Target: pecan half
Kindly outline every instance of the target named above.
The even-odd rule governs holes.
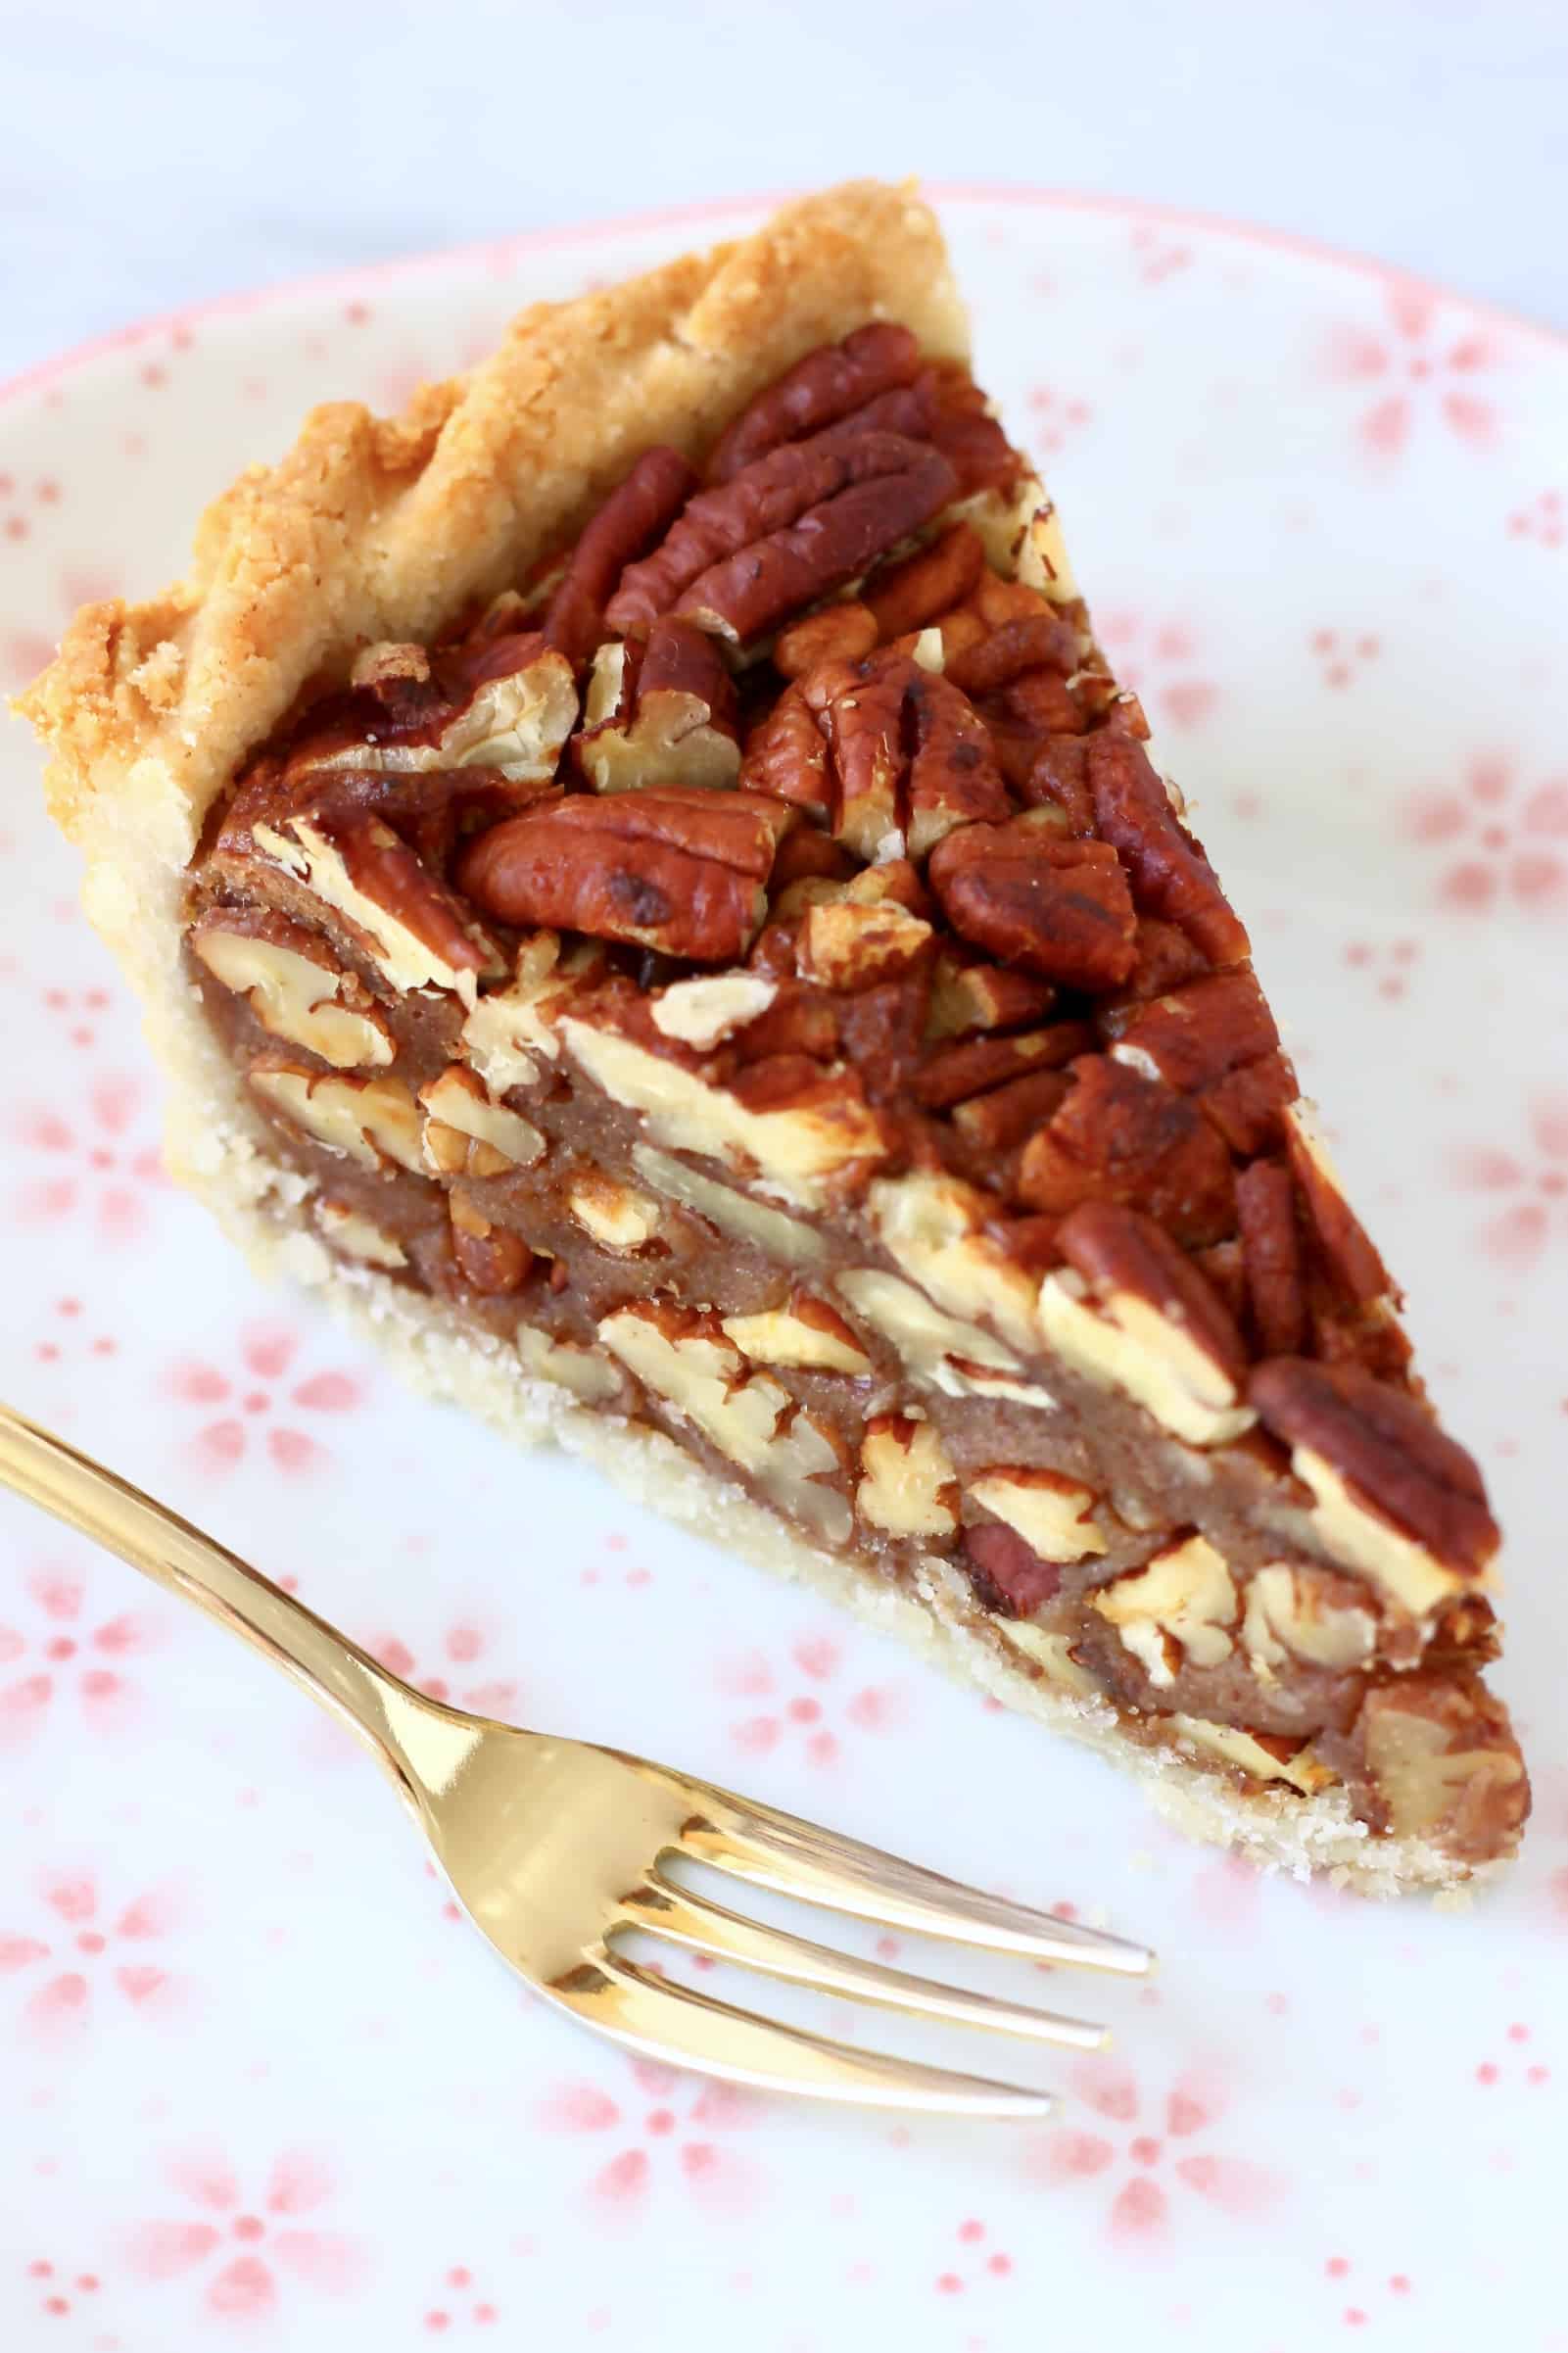
[[[697,476],[682,455],[668,446],[657,446],[644,453],[584,529],[546,612],[545,635],[574,665],[587,660],[604,636],[605,604],[627,566],[665,532],[696,486]]]
[[[453,990],[472,1005],[480,978],[499,978],[506,968],[496,942],[475,919],[471,908],[430,871],[412,849],[377,816],[357,813],[339,815],[326,805],[296,812],[268,825],[257,820],[253,829],[254,846],[288,871],[348,925],[393,988],[400,993],[434,986]]]
[[[1258,1160],[1236,1177],[1236,1209],[1251,1320],[1261,1356],[1293,1356],[1302,1348],[1307,1332],[1307,1307],[1295,1204],[1295,1191],[1288,1167],[1280,1161]]]
[[[958,484],[952,468],[938,451],[893,436],[869,435],[852,447],[847,486],[799,511],[797,520],[765,532],[693,578],[674,608],[705,628],[742,645],[864,572],[875,559],[927,521],[956,495]],[[720,495],[729,496],[744,483],[743,477]]]
[[[838,344],[819,347],[754,399],[725,431],[708,458],[708,482],[723,484],[774,448],[797,440],[846,416],[887,390],[912,383],[921,370],[920,347],[910,329],[891,323],[874,322],[853,331]]]
[[[1078,634],[1074,626],[1050,610],[1041,598],[1038,611],[1008,620],[976,644],[955,654],[946,662],[944,675],[971,696],[997,691],[1040,669],[1068,676],[1078,664]]]
[[[1113,987],[1124,980],[1132,965],[1135,918],[1131,895],[1116,851],[1104,842],[1055,840],[1030,812],[1000,824],[973,824],[938,843],[930,858],[929,881],[956,932],[1004,962],[1085,990]]]
[[[739,776],[740,788],[761,792],[826,819],[833,805],[834,782],[830,770],[828,745],[799,680],[787,686],[771,713],[752,732],[746,744]]]
[[[1302,1192],[1322,1255],[1340,1285],[1356,1304],[1364,1305],[1389,1295],[1394,1287],[1383,1262],[1346,1199],[1325,1144],[1305,1103],[1295,1105],[1284,1121],[1290,1164]]]
[[[1249,1395],[1266,1426],[1296,1450],[1306,1450],[1329,1465],[1355,1498],[1415,1540],[1447,1567],[1463,1577],[1482,1574],[1500,1542],[1480,1470],[1468,1453],[1443,1431],[1415,1398],[1354,1366],[1328,1366],[1298,1358],[1279,1358],[1255,1369]]]
[[[571,744],[578,764],[597,792],[615,792],[663,785],[725,788],[735,785],[740,762],[734,683],[710,637],[688,623],[665,617],[654,624],[644,645],[616,642],[599,648],[585,703],[585,725]]]
[[[919,630],[951,611],[972,593],[985,568],[985,546],[972,526],[958,522],[928,545],[876,571],[863,596],[880,639],[885,642]]]
[[[463,854],[458,885],[479,907],[507,923],[578,930],[594,936],[636,943],[702,963],[730,962],[743,952],[766,914],[766,884],[778,840],[791,819],[782,804],[751,792],[670,790],[598,797],[577,796],[505,822],[481,838]]]
[[[1131,876],[1141,911],[1173,922],[1213,964],[1223,966],[1243,961],[1251,951],[1245,930],[1231,908],[1201,846],[1178,822],[1164,787],[1140,745],[1128,737],[1106,728],[1088,740],[1086,771],[1102,838],[1119,850]]]
[[[830,661],[792,684],[748,744],[740,779],[747,788],[769,792],[827,818],[835,837],[863,858],[921,856],[956,827],[1006,816],[1009,804],[983,727],[965,697],[911,657],[886,649],[861,661]]]
[[[1184,1092],[1197,1092],[1237,1067],[1275,1050],[1279,1036],[1267,1004],[1250,968],[1196,979],[1117,1020],[1115,1055]]]
[[[701,491],[689,501],[652,553],[627,568],[605,613],[612,628],[644,631],[658,615],[676,609],[694,583],[855,487],[904,473],[921,455],[919,444],[900,434],[866,430],[855,419],[801,443],[779,448],[721,487]]]
[[[871,652],[879,640],[877,620],[865,603],[852,600],[836,602],[804,616],[782,631],[773,648],[772,663],[785,679],[795,680],[831,661],[858,661]]]
[[[1223,1142],[1190,1103],[1168,1087],[1097,1054],[1072,1063],[1072,1088],[1053,1117],[1028,1142],[1020,1165],[1017,1187],[1020,1198],[1042,1213],[1065,1215],[1086,1201],[1106,1201],[1144,1211],[1182,1243],[1197,1248],[1219,1241],[1234,1229],[1236,1219],[1233,1167]]]

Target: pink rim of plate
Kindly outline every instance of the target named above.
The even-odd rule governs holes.
[[[657,229],[694,226],[757,213],[801,192],[789,190],[636,212],[574,225],[558,226],[311,274],[209,299],[106,332],[0,381],[0,407],[16,401],[105,356],[213,319],[243,314],[308,296],[349,293],[395,279],[486,261],[499,269],[522,255]],[[986,203],[1118,217],[1134,223],[1216,236],[1263,251],[1280,252],[1378,282],[1395,290],[1437,299],[1543,344],[1555,354],[1568,354],[1568,332],[1417,274],[1289,231],[1157,202],[1002,183],[932,181],[925,189],[935,203]]]

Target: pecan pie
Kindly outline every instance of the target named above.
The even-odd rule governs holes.
[[[860,1604],[999,1696],[1116,1753],[1185,1826],[1298,1869],[1321,1865],[1371,1889],[1461,1880],[1515,1847],[1529,1790],[1504,1708],[1487,1689],[1497,1531],[1475,1463],[1439,1425],[1412,1371],[1390,1276],[1335,1177],[1251,965],[1248,936],[1092,634],[1049,498],[969,373],[964,320],[931,216],[905,191],[859,184],[788,208],[753,238],[517,320],[496,358],[386,421],[349,405],[317,409],[281,464],[247,474],[206,518],[191,578],[150,603],[89,606],[23,705],[50,745],[54,810],[88,855],[87,905],[138,988],[170,1078],[172,1162],[264,1264],[323,1284],[413,1376],[529,1440],[558,1439],[689,1523]]]

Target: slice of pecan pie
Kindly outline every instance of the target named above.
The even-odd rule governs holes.
[[[517,321],[495,359],[387,422],[348,405],[317,410],[281,465],[248,474],[206,519],[191,579],[147,604],[89,606],[23,705],[51,746],[54,810],[88,854],[87,905],[138,988],[172,1083],[172,1161],[262,1263],[324,1285],[411,1374],[526,1439],[557,1438],[689,1523],[862,1605],[998,1695],[1112,1751],[1188,1829],[1371,1887],[1458,1881],[1514,1848],[1529,1793],[1505,1711],[1480,1678],[1497,1646],[1489,1590],[1497,1535],[1475,1464],[1437,1424],[1412,1372],[1390,1279],[1328,1164],[1249,960],[1249,940],[1091,633],[1048,498],[968,373],[965,325],[932,217],[905,192],[860,184],[788,208],[755,237]]]

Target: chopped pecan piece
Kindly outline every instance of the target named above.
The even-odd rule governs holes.
[[[1530,1791],[1519,1750],[1502,1705],[1473,1676],[1449,1681],[1434,1675],[1408,1674],[1369,1691],[1359,1718],[1358,1738],[1375,1821],[1392,1835],[1433,1840],[1457,1859],[1486,1860],[1512,1850],[1530,1808]]]
[[[819,347],[754,399],[724,432],[709,457],[706,476],[710,483],[725,483],[773,449],[815,432],[848,415],[883,392],[912,383],[922,368],[919,345],[909,329],[892,323],[873,322],[854,331],[839,344]]]
[[[417,1175],[422,1171],[420,1144],[421,1113],[407,1086],[390,1077],[361,1078],[306,1069],[269,1050],[254,1062],[248,1076],[251,1087],[273,1114],[328,1150],[356,1161],[368,1170],[386,1176],[394,1164]]]
[[[480,907],[505,923],[574,929],[597,937],[637,943],[700,963],[727,963],[741,955],[766,914],[766,885],[777,841],[790,819],[781,804],[757,793],[669,790],[598,797],[577,796],[503,823],[472,843],[459,865],[459,885]]]
[[[621,631],[643,631],[661,614],[677,609],[710,615],[729,634],[745,639],[850,580],[879,552],[924,521],[952,493],[953,476],[937,454],[899,434],[840,425],[803,443],[779,448],[719,488],[706,489],[689,500],[654,552],[628,568],[606,609],[609,626]],[[927,489],[945,485],[927,511],[899,523],[910,495],[899,487],[914,472]],[[889,535],[855,560],[855,529],[887,530]],[[733,604],[744,608],[744,625],[731,625]]]
[[[831,661],[857,661],[873,651],[879,638],[877,620],[865,604],[851,599],[829,605],[794,622],[782,631],[775,644],[771,660],[784,678],[795,680]]]
[[[897,1414],[877,1415],[867,1422],[860,1452],[864,1475],[856,1493],[855,1512],[864,1522],[895,1536],[941,1538],[952,1536],[958,1524],[958,1489],[951,1463],[931,1422]]]
[[[905,832],[909,856],[920,859],[957,828],[1006,817],[1009,804],[986,731],[965,696],[945,681],[912,662],[905,689],[905,724],[912,738],[907,791],[908,816]]]
[[[952,1116],[957,1131],[971,1147],[987,1156],[994,1168],[995,1158],[1022,1143],[1054,1115],[1069,1092],[1069,1080],[1059,1072],[1037,1071],[956,1106]]]
[[[764,534],[700,573],[682,594],[675,609],[717,634],[742,645],[859,575],[879,556],[931,518],[957,492],[955,472],[937,451],[894,436],[869,436],[855,446],[847,486],[806,507],[794,521]]]
[[[962,1543],[978,1599],[994,1615],[1028,1618],[1059,1591],[1062,1579],[1062,1563],[1041,1559],[1015,1530],[996,1521],[966,1527]]]
[[[454,1187],[448,1197],[453,1255],[465,1283],[485,1295],[507,1295],[519,1288],[532,1269],[535,1255],[516,1232],[492,1223],[466,1193]]]
[[[391,985],[401,993],[432,986],[453,990],[472,1005],[479,978],[499,978],[506,969],[497,944],[461,898],[440,881],[402,838],[374,814],[339,814],[328,804],[282,816],[271,826],[257,820],[252,830],[255,846],[294,875],[352,928]]]
[[[710,638],[690,624],[666,617],[654,623],[645,645],[614,642],[599,648],[585,702],[585,727],[573,740],[574,757],[596,791],[615,792],[664,785],[725,789],[736,784],[740,761],[734,684]]]
[[[876,571],[863,599],[873,617],[878,636],[884,642],[920,630],[950,611],[972,593],[985,568],[985,549],[977,533],[968,524],[958,522],[927,546]]]
[[[831,747],[836,792],[832,810],[832,831],[859,855],[871,861],[888,848],[896,855],[904,845],[899,820],[899,791],[907,765],[903,727],[905,693],[914,664],[884,659],[828,666],[800,682],[802,704]]]
[[[1251,1320],[1261,1356],[1293,1356],[1302,1348],[1307,1329],[1306,1301],[1295,1204],[1295,1191],[1288,1167],[1280,1161],[1259,1160],[1240,1173],[1236,1179],[1236,1209]]]
[[[935,969],[927,1035],[930,1041],[1016,1027],[1043,1018],[1052,1008],[1058,993],[1052,984],[980,961],[966,962],[962,959],[974,951],[952,949],[940,956]]]
[[[659,445],[644,453],[584,529],[546,613],[545,637],[576,665],[587,661],[604,635],[605,605],[626,568],[667,530],[696,486],[697,476],[679,451]]]
[[[1232,1150],[1245,1157],[1283,1141],[1282,1115],[1298,1094],[1295,1073],[1280,1051],[1273,1018],[1249,967],[1199,978],[1141,1006],[1116,1009],[1105,1025],[1118,1039],[1112,1050],[1116,1058],[1194,1096]]]
[[[1173,922],[1215,966],[1242,962],[1250,952],[1246,932],[1230,907],[1202,847],[1178,822],[1163,783],[1139,744],[1127,736],[1106,729],[1089,739],[1086,768],[1101,836],[1120,852],[1133,881],[1141,911]]]
[[[1087,991],[1114,986],[1125,979],[1132,963],[1135,918],[1130,892],[1115,850],[1103,842],[1055,840],[1030,812],[1000,824],[971,824],[939,843],[930,858],[929,879],[951,922],[960,935],[1007,963]]]
[[[1065,833],[1077,838],[1093,838],[1097,832],[1093,796],[1086,780],[1086,740],[1071,734],[1048,737],[1037,748],[1031,747],[1024,776],[1013,780],[1015,790],[1027,806],[1058,811]]]
[[[1169,1088],[1103,1056],[1087,1055],[1072,1064],[1072,1089],[1049,1123],[1034,1135],[1023,1152],[1017,1182],[1018,1197],[1041,1212],[1063,1216],[1086,1201],[1106,1201],[1144,1211],[1180,1242],[1197,1248],[1219,1241],[1235,1228],[1233,1166],[1222,1142],[1190,1103]]]
[[[1107,1036],[1118,1036],[1143,1003],[1171,994],[1188,982],[1206,975],[1210,969],[1207,959],[1182,931],[1171,924],[1140,916],[1137,930],[1135,962],[1124,990],[1097,1007],[1097,1019]],[[1076,747],[1086,775],[1087,744],[1077,742]]]
[[[359,981],[334,963],[317,935],[275,916],[264,932],[254,917],[227,915],[208,918],[193,926],[188,936],[193,953],[222,986],[246,999],[259,1025],[272,1036],[307,1049],[336,1069],[383,1066],[394,1061],[396,1048],[387,1024]]]
[[[1285,1116],[1299,1091],[1295,1070],[1286,1056],[1276,1051],[1233,1070],[1201,1090],[1198,1099],[1205,1114],[1237,1156],[1245,1157],[1277,1147],[1286,1131]]]
[[[990,414],[985,395],[959,362],[938,362],[924,375],[917,390],[928,387],[934,412],[927,429],[929,438],[953,465],[965,498],[985,490],[1012,491],[1025,470],[1024,462],[1009,443],[1000,423]]]
[[[1116,1057],[1184,1092],[1197,1092],[1232,1070],[1275,1050],[1279,1034],[1252,970],[1241,968],[1194,980],[1139,1008],[1117,1024]]]
[[[982,1037],[943,1048],[926,1061],[912,1082],[911,1093],[916,1101],[932,1110],[945,1109],[1037,1070],[1059,1070],[1090,1043],[1090,1033],[1082,1023],[1061,1022],[1044,1029],[1005,1037]]]
[[[834,990],[857,990],[875,985],[899,973],[926,950],[932,936],[930,926],[893,902],[871,904],[842,901],[809,907],[801,924],[797,958],[802,977]]]
[[[830,770],[828,745],[800,681],[789,684],[771,713],[753,731],[747,743],[739,776],[740,788],[770,793],[778,799],[826,819],[832,807],[834,787]]]
[[[1009,687],[1027,674],[1043,669],[1067,676],[1078,665],[1078,633],[1071,624],[1049,609],[1041,599],[1039,611],[1008,621],[977,644],[947,660],[944,674],[967,695],[976,696]]]
[[[1326,1366],[1299,1358],[1278,1358],[1255,1369],[1249,1395],[1266,1426],[1288,1444],[1326,1465],[1353,1499],[1418,1542],[1438,1561],[1460,1577],[1481,1576],[1500,1541],[1479,1469],[1467,1452],[1438,1427],[1428,1411],[1411,1396],[1354,1366]]]

